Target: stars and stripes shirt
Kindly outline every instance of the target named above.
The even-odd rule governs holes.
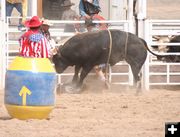
[[[28,30],[30,31],[27,31],[24,35],[23,34],[19,40],[20,44],[20,55],[25,57],[29,57],[44,58],[49,58],[50,56],[50,50],[51,48],[49,43],[46,38],[46,37],[43,36],[40,32],[36,31]]]

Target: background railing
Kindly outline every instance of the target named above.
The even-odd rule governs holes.
[[[180,85],[180,63],[169,63],[162,61],[157,60],[157,59],[154,55],[150,54],[148,54],[147,60],[145,64],[146,69],[146,73],[145,80],[146,89],[149,89],[151,85],[152,86],[171,85]],[[168,38],[168,37],[180,35],[180,20],[147,20],[145,23],[145,39],[148,44],[149,47],[156,53],[160,55],[180,55],[180,53],[178,52],[174,53],[170,52],[166,53],[167,52],[159,52],[152,47],[156,46],[167,46],[165,45],[172,46],[180,46],[180,43],[159,42],[159,41],[153,38],[157,36],[161,38],[164,37]]]
[[[19,31],[16,26],[10,25],[7,22],[6,37],[7,35],[6,41],[5,52],[6,52],[5,56],[6,60],[6,69],[7,69],[9,64],[14,58],[14,57],[18,55],[19,49],[19,45],[18,41],[19,37],[24,33],[20,31]],[[126,62],[122,61],[118,63],[117,63],[115,67],[109,68],[109,81],[113,83],[114,84],[128,84],[132,85],[133,81],[133,79],[130,67],[129,66]],[[64,43],[66,40],[67,39],[77,34],[75,33],[77,32],[64,32],[64,28],[66,24],[70,24],[73,25],[78,23],[83,25],[86,22],[82,21],[72,21],[58,20],[60,21],[54,20],[50,20],[50,24],[51,23],[54,25],[50,27],[50,31],[51,35],[54,39],[56,42],[56,46],[58,46]],[[117,29],[125,31],[133,32],[133,26],[132,22],[126,21],[116,21],[112,20],[114,21],[92,21],[95,23],[108,23],[109,25],[109,29]],[[69,79],[71,79],[73,75],[74,72],[73,67],[69,67],[64,73],[60,74],[58,74],[58,84],[60,84],[60,85]],[[121,77],[118,79],[124,79],[121,81],[117,80],[117,77]],[[89,75],[93,75],[95,74],[91,72]],[[121,67],[122,65],[124,69],[122,71]]]
[[[148,52],[147,60],[144,65],[145,69],[145,73],[143,73],[143,77],[144,77],[143,81],[145,89],[149,89],[151,86],[172,85],[180,85],[180,63],[169,63],[157,60],[157,58],[149,53]],[[152,47],[162,45],[174,46],[172,45],[180,45],[180,43],[160,43],[152,37],[156,36],[163,37],[167,37],[173,35],[180,35],[180,20],[145,20],[145,30],[144,32],[145,36],[144,38],[147,42],[149,47],[155,52],[159,54],[167,54],[174,55],[172,54],[180,55],[180,53],[163,53],[159,52]],[[18,39],[24,33],[17,29],[17,25],[7,24],[3,28],[5,35],[3,35],[5,42],[4,46],[2,46],[4,56],[2,57],[3,61],[3,79],[4,81],[5,71],[8,67],[8,65],[14,58],[18,54],[19,50],[19,46]],[[131,70],[129,66],[126,62],[122,61],[113,66],[109,68],[109,81],[113,84],[117,84],[132,85],[133,81]],[[76,24],[74,23],[84,24],[84,21],[77,21],[49,20],[53,25],[50,29],[50,33],[56,42],[56,46],[60,46],[62,44],[70,37],[76,35],[76,32],[64,32],[64,28],[66,24]],[[135,25],[130,21],[124,20],[126,21],[116,21],[97,21],[95,22],[108,23],[109,25],[109,29],[117,29],[134,33]],[[59,78],[58,83],[60,85],[66,81],[72,78],[74,72],[73,67],[69,67],[63,74],[58,75]],[[95,74],[91,71],[90,76]],[[18,18],[15,19],[18,20]]]

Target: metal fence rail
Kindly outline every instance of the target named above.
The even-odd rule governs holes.
[[[1,76],[0,81],[0,90],[4,88],[5,78],[5,74],[6,70],[5,63],[6,60],[5,55],[5,50],[6,52],[5,47],[5,22],[0,20],[0,31],[1,29],[0,38],[1,39],[0,46],[1,46],[0,51],[0,78]]]
[[[168,63],[156,60],[156,57],[148,53],[147,59],[144,65],[145,71],[143,75],[143,82],[144,88],[148,90],[150,86],[163,85],[180,85],[180,63]],[[152,50],[154,45],[155,46],[159,45],[159,43],[153,39],[153,36],[159,36],[180,35],[180,20],[145,20],[145,40],[147,41],[148,45]],[[7,24],[4,28],[4,32],[6,33],[6,37],[5,46],[3,46],[3,50],[4,54],[3,59],[5,65],[3,65],[5,71],[7,68],[9,63],[13,60],[19,49],[18,38],[21,36],[22,32],[18,31],[17,27]],[[133,78],[130,67],[127,63],[122,61],[118,63],[114,66],[109,68],[109,81],[113,84],[120,84],[133,85]],[[53,38],[57,41],[56,46],[61,45],[64,38],[69,38],[77,33],[71,32],[64,32],[64,28],[65,24],[84,23],[84,21],[60,21],[50,20],[50,22],[54,24],[50,29],[50,32]],[[109,29],[118,29],[134,33],[134,26],[132,22],[124,20],[126,21],[102,21],[109,24]],[[58,75],[59,79],[58,80],[58,85],[64,83],[67,78],[72,78],[74,70],[71,67],[62,74]],[[180,43],[161,43],[161,45],[176,46],[180,45]],[[180,55],[180,53],[158,53],[157,51],[153,51],[162,55],[168,54],[169,55]],[[126,77],[126,80],[121,81],[117,80],[116,81],[116,77]],[[122,71],[120,71],[120,68],[124,68],[122,67],[127,67]],[[90,73],[89,75],[94,75],[94,73]],[[3,73],[3,78],[5,75]]]
[[[12,26],[7,23],[6,36],[6,42],[5,49],[6,57],[5,55],[6,60],[6,64],[5,68],[7,69],[10,63],[15,57],[18,54],[19,50],[19,46],[18,39],[22,34],[22,32],[18,30],[16,26]],[[64,26],[67,24],[73,24],[77,23],[82,24],[86,23],[83,21],[74,21],[56,20],[50,20],[50,23],[54,24],[52,25],[50,29],[51,36],[57,41],[56,46],[62,45],[64,41],[62,40],[73,36],[77,33],[73,32],[64,32]],[[126,62],[123,61],[118,63],[115,66],[117,67],[126,66],[128,69],[122,72],[114,72],[113,67],[111,68],[110,66],[108,75],[109,77],[109,81],[113,83],[114,84],[128,84],[132,85],[133,83],[133,78],[130,67]],[[133,23],[130,21],[125,20],[120,21],[116,21],[112,20],[114,21],[92,21],[95,23],[108,23],[109,25],[109,29],[118,29],[134,33]],[[74,70],[71,67],[63,73],[61,74],[57,74],[58,76],[58,81],[57,83],[61,85],[63,83],[64,83],[68,76],[68,79],[72,77],[74,73],[73,74]],[[127,80],[120,82],[116,80],[113,80],[117,77],[126,76]],[[89,75],[94,75],[94,73],[90,73]]]
[[[145,79],[145,86],[147,90],[151,87],[149,86],[162,85],[180,85],[180,63],[169,63],[161,61],[158,61],[156,57],[150,54],[148,54],[147,60],[145,64],[146,69]],[[180,33],[180,20],[146,20],[145,23],[145,39],[147,42],[149,47],[153,50],[153,48],[152,46],[164,45],[171,46],[180,46],[180,43],[158,43],[158,42],[153,40],[153,36],[163,36],[179,35]],[[180,53],[179,52],[173,53],[160,53],[157,51],[153,51],[156,53],[160,55],[180,55]]]

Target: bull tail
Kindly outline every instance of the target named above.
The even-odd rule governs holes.
[[[147,44],[147,43],[144,39],[140,38],[142,42],[143,42],[146,49],[153,55],[157,57],[164,57],[168,55],[160,55],[155,53],[151,51]]]

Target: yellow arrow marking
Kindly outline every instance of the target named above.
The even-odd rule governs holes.
[[[19,96],[22,96],[22,105],[25,106],[26,106],[26,94],[31,95],[31,91],[25,86],[23,86],[20,91],[19,94]]]

